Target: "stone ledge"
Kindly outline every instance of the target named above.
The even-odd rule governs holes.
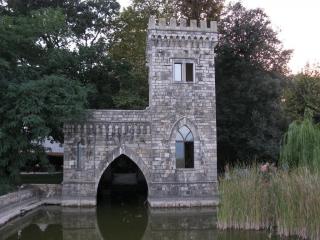
[[[36,208],[42,205],[61,205],[61,185],[57,184],[29,184],[25,189],[14,192],[1,196],[0,207],[0,226],[6,223],[10,220],[18,216],[23,215],[27,212]]]
[[[30,211],[42,205],[59,205],[61,204],[61,200],[57,199],[46,199],[48,200],[40,201],[41,200],[37,201],[29,202],[10,209],[6,211],[0,213],[0,226],[4,225],[5,224],[12,219],[25,214],[25,213]]]
[[[96,207],[96,200],[90,199],[65,199],[61,201],[61,205],[64,207]]]
[[[208,207],[217,206],[219,203],[218,197],[213,197],[211,198],[160,198],[156,199],[148,198],[148,202],[150,207],[153,208],[178,208],[199,207]]]

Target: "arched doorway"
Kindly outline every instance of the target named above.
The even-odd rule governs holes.
[[[148,188],[146,178],[136,163],[127,156],[122,154],[111,162],[100,178],[97,195],[97,221],[100,232],[104,239],[117,239],[126,239],[139,240],[143,235],[147,226],[148,218],[147,200]]]
[[[107,202],[113,204],[117,204],[120,202],[125,202],[127,203],[133,201],[134,204],[141,203],[145,204],[147,200],[148,188],[146,178],[140,169],[134,161],[130,159],[127,155],[122,154],[112,161],[102,175],[100,179],[97,191],[97,204],[99,204]]]

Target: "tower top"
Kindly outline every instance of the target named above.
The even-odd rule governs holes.
[[[217,33],[217,25],[216,21],[210,21],[210,25],[208,27],[208,24],[206,20],[201,20],[199,26],[197,20],[190,20],[190,25],[187,25],[187,23],[186,19],[181,18],[178,23],[177,19],[175,18],[171,18],[169,22],[168,22],[166,18],[160,18],[157,20],[154,16],[150,16],[148,25],[148,29],[151,30],[164,30],[169,31],[167,30],[183,31],[202,32],[206,32]]]

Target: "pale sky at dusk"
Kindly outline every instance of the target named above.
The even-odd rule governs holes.
[[[320,64],[320,0],[306,0],[302,1],[294,0],[242,0],[243,5],[249,8],[256,8],[258,7],[264,9],[269,16],[274,27],[279,33],[279,37],[285,48],[294,50],[291,61],[290,61],[289,65],[293,72],[295,73],[302,69],[308,61],[311,64]],[[118,0],[122,7],[128,6],[131,0]]]

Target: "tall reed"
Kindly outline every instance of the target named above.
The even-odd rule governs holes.
[[[220,181],[221,204],[218,210],[218,227],[224,229],[228,228],[245,229],[266,229],[275,230],[278,234],[286,236],[293,235],[298,235],[299,237],[313,239],[320,239],[320,175],[318,171],[311,171],[306,168],[301,168],[288,172],[280,171],[265,173],[261,173],[258,168],[253,167],[248,169],[235,169],[230,172],[230,177],[222,179]]]
[[[312,172],[307,168],[298,168],[289,173],[279,172],[272,179],[273,183],[275,203],[274,209],[277,228],[277,232],[281,235],[289,236],[290,235],[297,235],[303,238],[320,239],[320,175],[318,171]]]
[[[218,224],[221,229],[232,227],[238,229],[258,229],[270,227],[272,219],[270,215],[270,196],[268,183],[264,180],[266,176],[262,176],[256,168],[251,168],[249,169],[233,169],[230,173],[230,179],[224,179],[220,181],[220,187],[219,185],[221,200],[221,206],[219,207],[218,216],[219,221]]]

